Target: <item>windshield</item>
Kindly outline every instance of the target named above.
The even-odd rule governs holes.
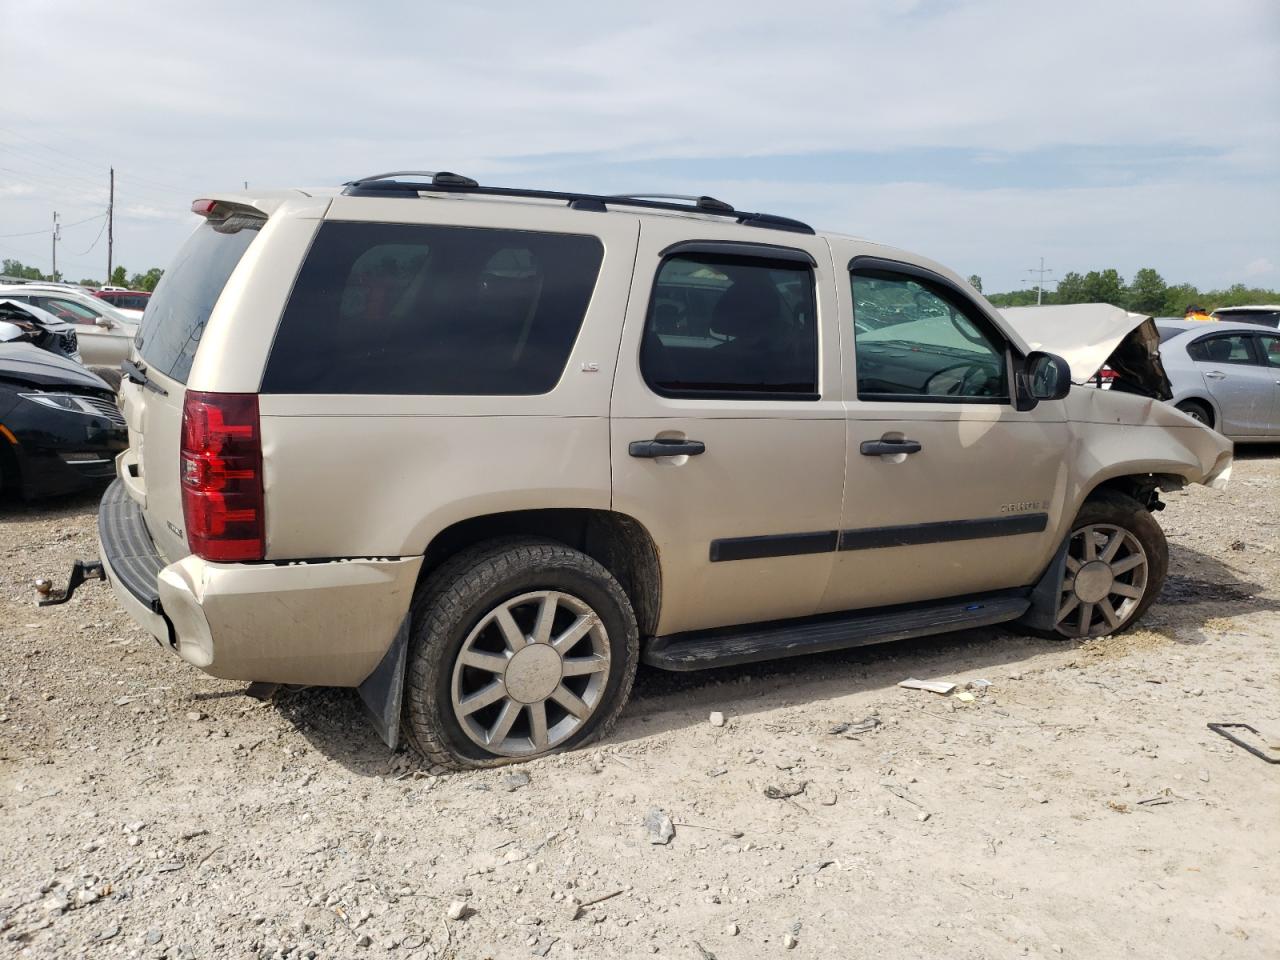
[[[1280,326],[1280,310],[1235,310],[1228,308],[1215,310],[1213,316],[1220,321],[1258,324],[1275,328]]]
[[[149,301],[135,343],[141,356],[151,368],[182,383],[186,383],[206,324],[227,281],[264,222],[260,217],[233,216],[222,222],[207,222],[198,227],[176,255]]]

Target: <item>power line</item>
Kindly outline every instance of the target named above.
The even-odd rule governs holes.
[[[96,246],[105,231],[110,218],[104,214],[105,219],[100,229],[99,233],[89,248],[80,254],[75,255],[77,256],[87,256]]]

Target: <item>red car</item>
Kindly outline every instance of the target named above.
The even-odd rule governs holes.
[[[93,291],[95,296],[106,301],[117,308],[125,310],[144,311],[151,296],[150,292],[115,289]]]

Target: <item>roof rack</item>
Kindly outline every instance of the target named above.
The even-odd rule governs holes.
[[[668,194],[601,195],[530,189],[481,186],[473,179],[446,171],[394,171],[347,182],[342,195],[364,197],[416,197],[421,193],[462,193],[490,196],[564,201],[571,209],[604,212],[611,206],[664,210],[730,217],[743,225],[808,234],[814,234],[813,228],[800,221],[776,215],[738,211],[729,204],[711,197]],[[400,177],[423,178],[401,181]]]

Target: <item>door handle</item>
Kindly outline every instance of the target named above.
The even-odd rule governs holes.
[[[908,439],[898,441],[889,441],[883,440],[865,441],[860,444],[860,453],[865,456],[874,456],[904,454],[912,454],[922,451],[922,446],[920,442]]]
[[[1225,378],[1227,374],[1217,371],[1209,371],[1203,375],[1208,379],[1220,380]]]
[[[702,454],[705,450],[705,445],[702,441],[690,440],[682,440],[674,438],[659,438],[655,439],[631,442],[628,449],[629,455],[638,458],[650,458],[671,457],[684,455],[693,456]]]

